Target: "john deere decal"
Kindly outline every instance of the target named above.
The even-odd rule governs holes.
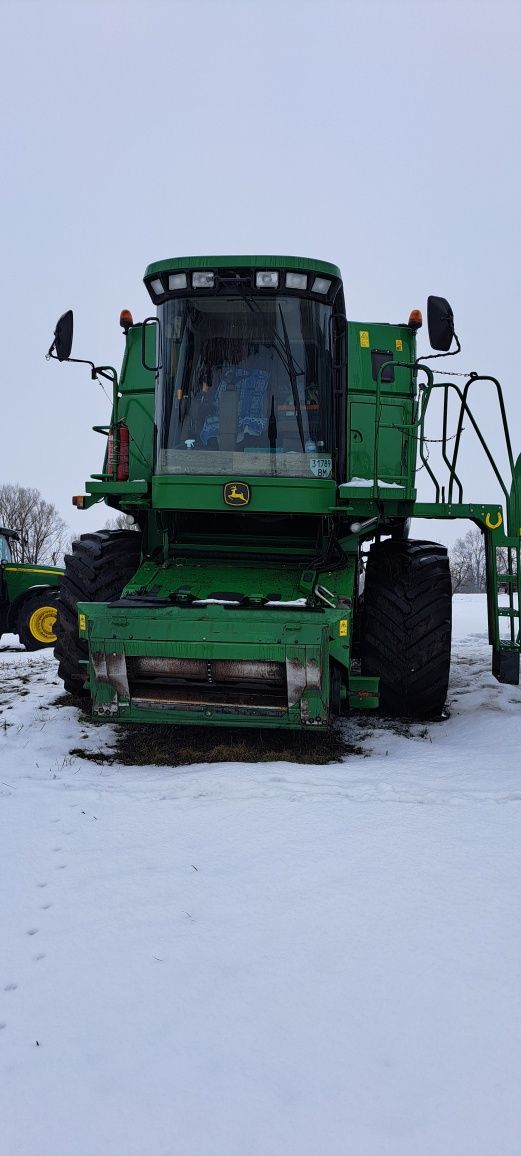
[[[227,505],[236,507],[248,505],[250,499],[250,489],[249,485],[243,482],[234,481],[225,484],[223,492],[224,500]]]

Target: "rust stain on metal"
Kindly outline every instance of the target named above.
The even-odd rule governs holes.
[[[288,709],[295,705],[299,700],[306,686],[306,669],[304,664],[299,658],[287,658],[286,662]]]
[[[307,688],[315,690],[321,690],[321,667],[319,663],[312,659],[306,663],[306,672]]]
[[[212,683],[243,682],[260,681],[281,686],[285,684],[285,669],[283,663],[273,661],[224,659],[220,660],[188,659],[143,656],[130,658],[128,662],[128,671],[131,679],[177,680],[187,682]]]
[[[119,696],[128,699],[130,696],[125,657],[124,653],[108,653],[97,651],[91,653],[91,659],[96,679],[99,682],[112,686]]]

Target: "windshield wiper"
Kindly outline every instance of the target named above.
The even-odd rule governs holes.
[[[274,396],[272,393],[271,402],[271,408],[268,423],[268,438],[270,450],[272,452],[276,451],[277,435],[277,423],[275,411],[275,401]]]
[[[301,441],[303,453],[305,451],[305,440],[300,402],[298,391],[297,376],[294,359],[292,355],[291,348],[282,306],[279,303],[279,309],[284,335],[284,340],[287,363],[287,368],[290,379],[297,424]]]

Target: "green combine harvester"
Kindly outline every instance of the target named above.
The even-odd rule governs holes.
[[[496,379],[472,374],[463,387],[436,381],[429,365],[416,359],[416,334],[423,320],[418,310],[397,325],[347,320],[340,272],[334,265],[293,256],[180,257],[150,264],[143,279],[158,313],[137,324],[126,310],[120,316],[126,345],[121,372],[89,362],[92,377],[110,381],[113,397],[111,424],[94,428],[107,439],[103,467],[72,502],[83,510],[100,501],[134,519],[136,528],[83,534],[68,557],[60,590],[56,653],[61,677],[70,693],[90,693],[94,715],[122,721],[290,728],[326,728],[334,716],[361,708],[418,718],[440,718],[446,701],[451,649],[451,579],[445,547],[408,538],[410,518],[471,519],[485,535],[489,632],[494,673],[501,682],[519,682],[520,504],[521,456],[514,464],[501,390]],[[463,430],[474,431],[503,494],[503,503],[465,504],[457,465]],[[503,424],[510,476],[505,484],[470,408],[469,395],[476,383],[486,381]],[[440,357],[457,346],[452,310],[445,298],[428,298],[429,341]],[[442,427],[437,432],[445,476],[440,482],[429,461],[426,420],[434,396],[442,402]],[[73,313],[60,317],[49,355],[71,361]],[[418,501],[414,478],[420,464],[433,484],[433,501]],[[447,431],[451,397],[459,407],[455,433]]]
[[[6,633],[15,633],[28,651],[53,646],[56,642],[55,625],[57,614],[58,586],[64,571],[58,567],[16,562],[12,556],[12,543],[20,541],[19,532],[0,526],[0,637]]]

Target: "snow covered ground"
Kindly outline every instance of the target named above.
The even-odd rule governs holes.
[[[69,753],[78,747],[96,752],[114,731],[84,723],[73,706],[54,706],[62,691],[50,653],[27,654],[8,636],[0,645],[0,1156],[518,1156],[521,1152],[521,757],[521,689],[497,685],[491,674],[483,596],[457,596],[449,720],[435,725],[400,727],[369,717],[343,723],[361,754],[321,767],[284,762],[202,764],[176,768],[103,765]]]

